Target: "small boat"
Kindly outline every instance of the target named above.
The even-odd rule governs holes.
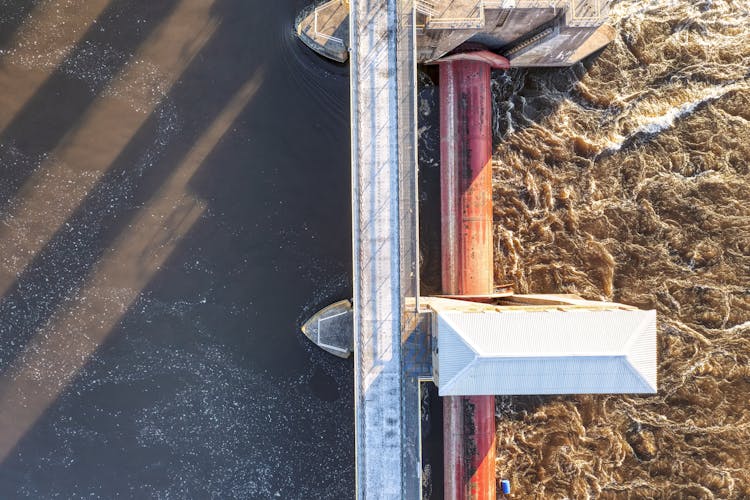
[[[326,307],[315,314],[303,325],[301,329],[305,336],[318,346],[330,353],[339,357],[347,358],[351,355],[353,348],[353,312],[351,300],[342,300]]]

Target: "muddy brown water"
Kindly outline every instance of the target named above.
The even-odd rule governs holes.
[[[733,1],[614,1],[612,20],[618,31],[617,39],[597,57],[568,70],[515,72],[495,75],[496,121],[495,182],[496,282],[512,282],[520,292],[576,293],[591,299],[609,299],[658,311],[659,393],[653,396],[498,397],[498,477],[511,479],[515,498],[750,498],[750,106],[750,3]]]

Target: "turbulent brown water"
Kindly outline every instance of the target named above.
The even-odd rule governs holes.
[[[495,156],[496,282],[512,282],[520,292],[567,292],[597,299],[609,299],[659,311],[659,390],[656,396],[498,397],[498,477],[511,479],[516,498],[750,498],[750,106],[750,2],[726,0],[630,1],[615,2],[611,19],[618,31],[617,39],[597,57],[568,70],[523,71],[495,76],[497,146]]]

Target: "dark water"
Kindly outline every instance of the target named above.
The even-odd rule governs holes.
[[[294,16],[307,0],[280,2],[225,0],[105,1],[99,0],[0,1],[0,409],[0,498],[350,498],[353,494],[352,366],[312,347],[297,330],[300,322],[322,305],[350,296],[350,251],[348,81],[346,70],[311,55],[290,35]]]
[[[630,396],[532,397],[498,398],[498,476],[512,479],[516,498],[750,498],[750,82],[750,4],[745,1],[624,1],[614,2],[612,19],[619,36],[600,56],[568,70],[515,72],[495,75],[497,149],[495,155],[496,282],[512,282],[519,291],[578,293],[588,298],[609,299],[659,311],[659,394],[651,397]]]

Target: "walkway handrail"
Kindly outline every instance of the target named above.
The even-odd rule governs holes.
[[[567,23],[572,26],[578,26],[582,27],[589,26],[596,26],[602,24],[606,18],[603,7],[606,7],[608,4],[607,0],[601,1],[603,0],[571,0],[570,15]],[[592,10],[592,13],[588,15],[578,15],[579,6],[583,4],[588,4]]]
[[[313,29],[315,36],[319,37],[323,39],[344,45],[343,39],[322,32],[318,30],[318,13],[322,10],[328,8],[331,4],[336,3],[340,3],[340,0],[331,0],[314,8],[314,16]]]
[[[568,10],[567,19],[569,25],[582,27],[589,26],[596,26],[602,24],[606,18],[606,12],[609,5],[609,0],[483,0],[483,8],[502,9],[522,8],[523,9],[541,8],[564,9]],[[586,15],[579,15],[579,9],[589,6],[590,12]]]

